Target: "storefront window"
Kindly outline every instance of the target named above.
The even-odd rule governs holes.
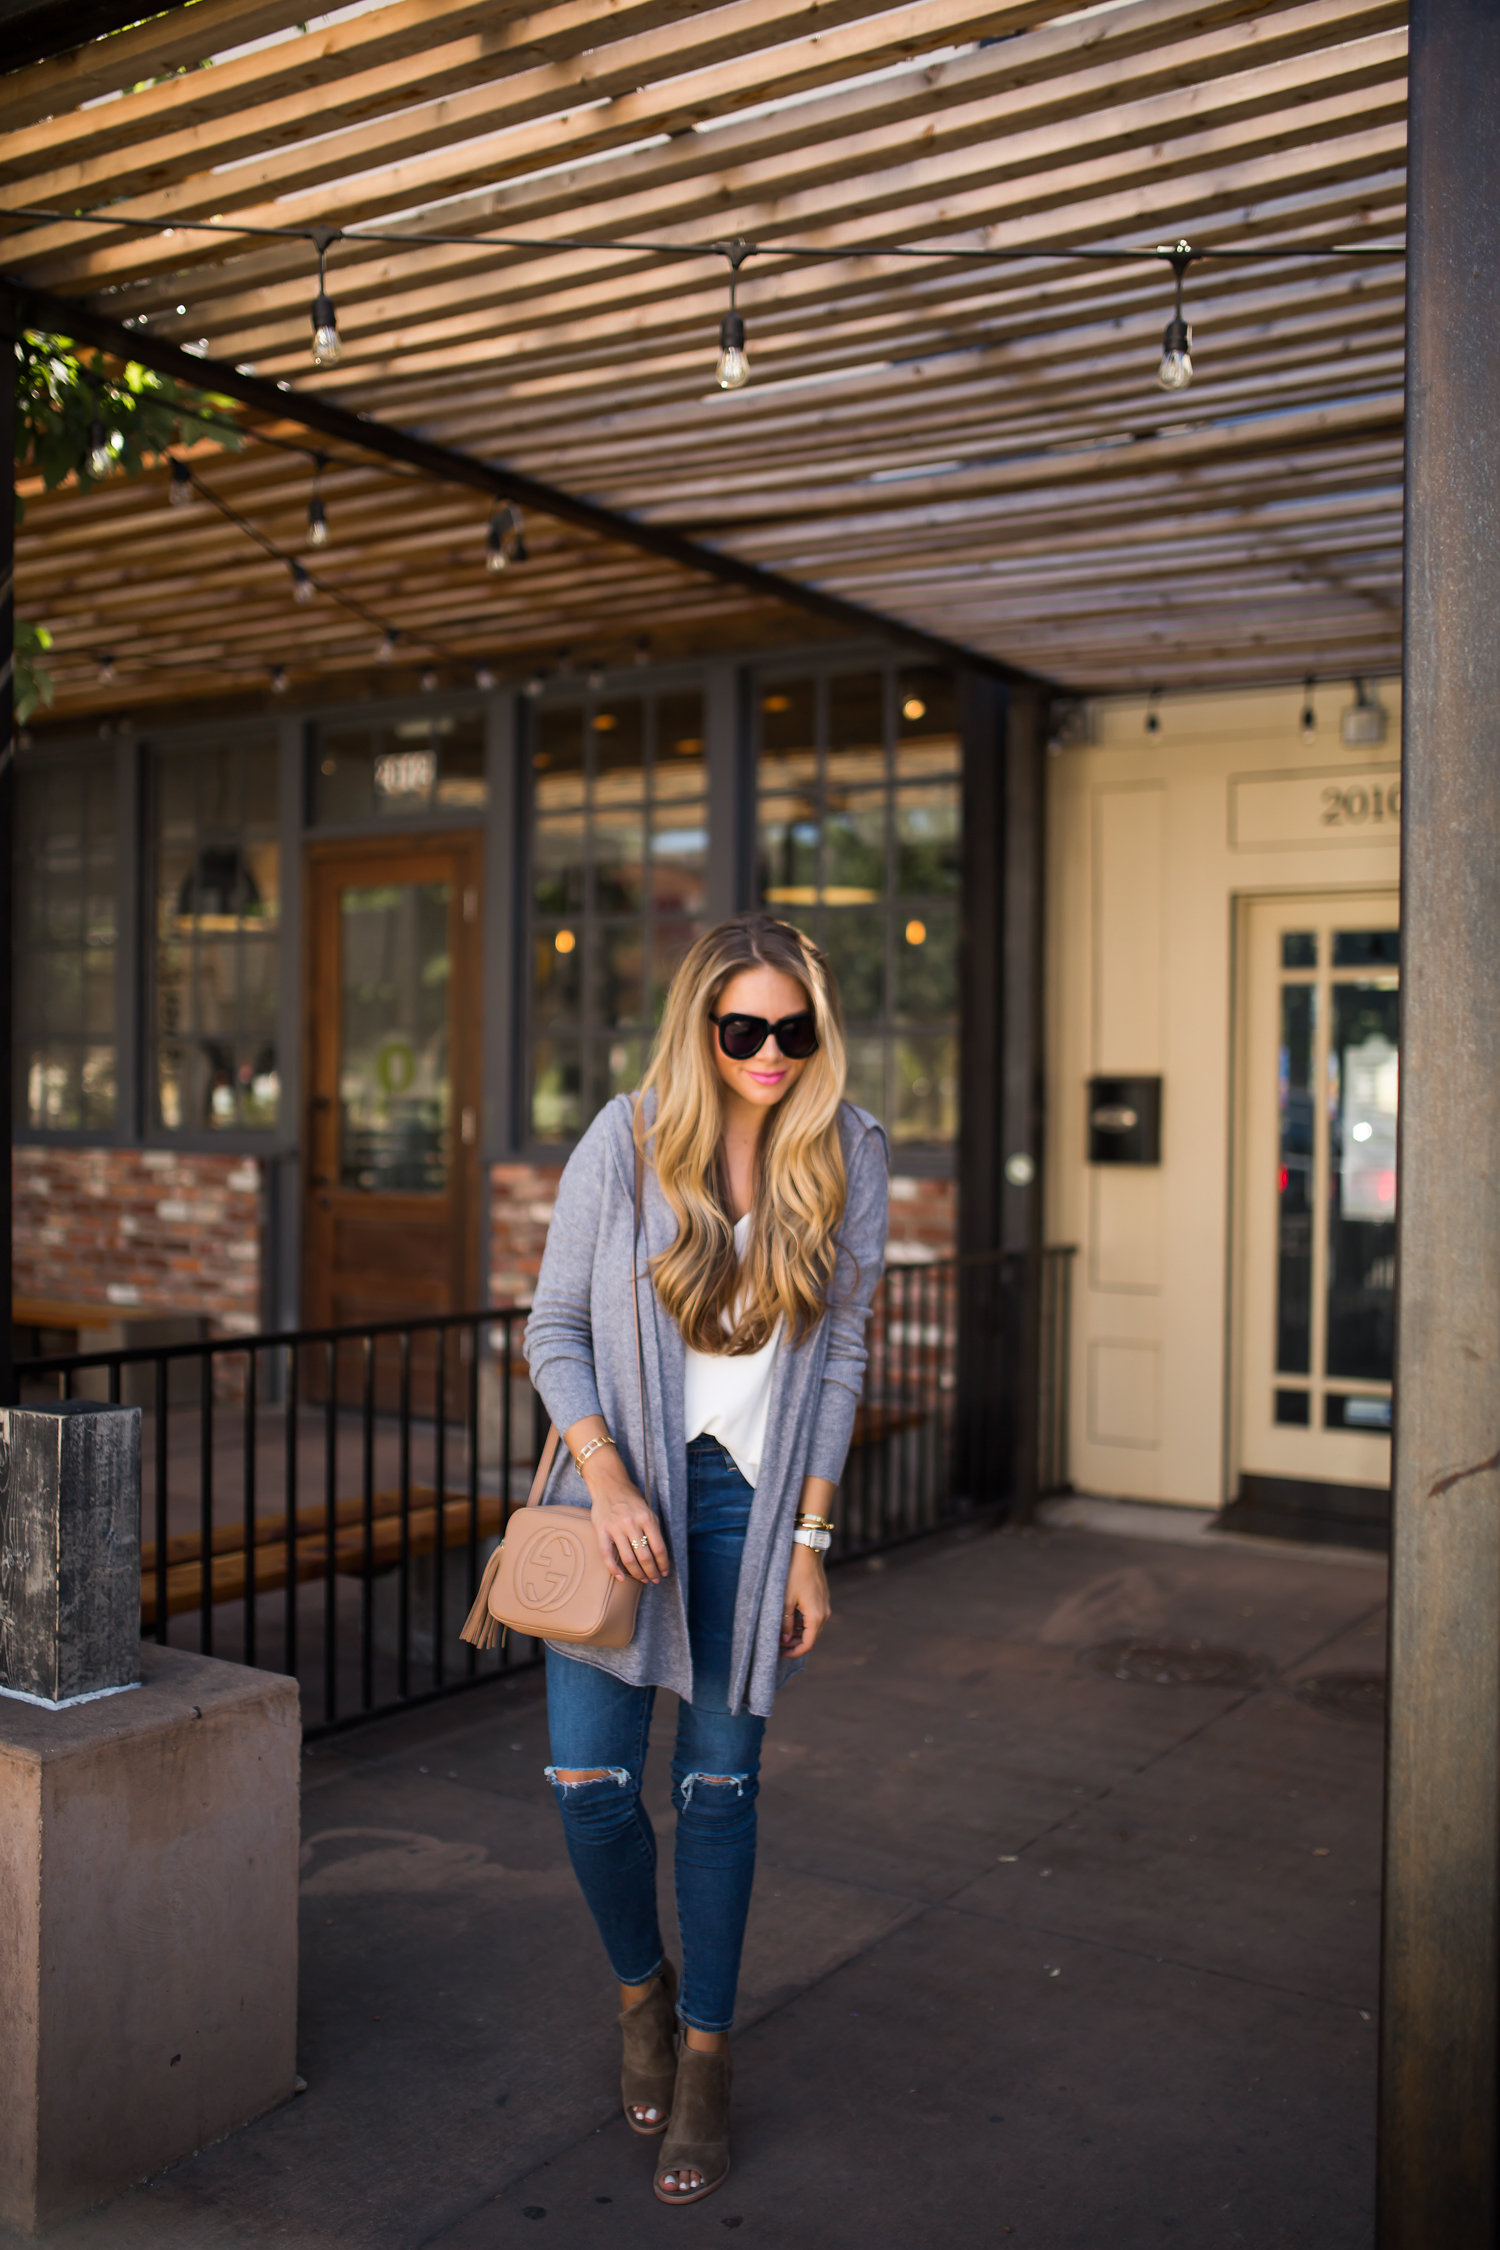
[[[541,706],[534,714],[530,755],[532,799],[529,936],[530,1124],[535,1141],[572,1141],[610,1094],[637,1084],[672,975],[704,923],[708,820],[701,695],[694,690],[660,695],[632,694]]]
[[[766,906],[806,930],[827,951],[840,979],[849,1038],[849,1097],[883,1120],[894,1142],[909,1147],[950,1147],[957,1135],[958,932],[961,756],[952,679],[934,668],[889,667],[813,678],[762,678],[757,692],[759,896]]]
[[[312,767],[312,808],[315,825],[366,825],[373,822],[481,810],[486,802],[483,717],[478,709],[401,718],[385,723],[330,723],[319,725]]]
[[[281,1090],[276,1041],[280,877],[276,742],[270,736],[226,747],[195,746],[156,752],[152,772],[156,948],[153,1097],[154,1123],[169,1133],[261,1128],[276,1124]]]
[[[112,1129],[116,1118],[116,939],[117,933],[115,760],[109,751],[62,754],[43,751],[21,761],[16,777],[15,1097],[17,1121],[33,1129],[96,1131]]]

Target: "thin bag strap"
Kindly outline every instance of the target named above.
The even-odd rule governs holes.
[[[635,1151],[632,1259],[632,1301],[635,1349],[642,1428],[643,1498],[652,1507],[642,1341],[639,1307],[639,1272],[636,1263],[640,1232],[643,1177],[643,1152],[637,1139]],[[560,1436],[556,1423],[551,1423],[525,1505],[529,1508],[539,1504],[556,1457]]]
[[[632,1303],[642,1434],[643,1495],[648,1507],[652,1507],[649,1460],[649,1446],[639,1301],[640,1273],[636,1263],[640,1236],[644,1156],[637,1129],[638,1105],[633,1105],[632,1130],[635,1157],[634,1170],[634,1200],[632,1254]]]

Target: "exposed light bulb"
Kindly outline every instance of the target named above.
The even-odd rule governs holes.
[[[311,323],[313,331],[312,357],[314,366],[320,368],[330,367],[337,363],[341,355],[341,345],[333,302],[320,288],[311,308]]]
[[[438,684],[438,676],[435,670],[428,668],[421,673],[419,683],[422,693],[431,693],[436,691]]]
[[[307,604],[314,598],[315,590],[314,583],[304,568],[294,560],[289,563],[289,568],[292,579],[294,600],[300,604]]]
[[[528,698],[534,700],[540,697],[543,691],[545,684],[544,676],[539,673],[533,673],[524,681],[523,692]]]
[[[288,684],[287,674],[284,666],[277,664],[270,667],[269,684],[271,692],[278,695],[286,692]]]
[[[745,328],[743,318],[736,309],[730,309],[721,321],[716,377],[720,389],[733,390],[744,386],[750,377],[745,347]]]
[[[603,690],[605,679],[604,671],[596,665],[590,668],[586,676],[586,685],[591,693],[598,693]]]
[[[491,574],[499,574],[509,566],[510,558],[506,541],[507,526],[503,511],[496,509],[492,515],[486,533],[485,567]]]
[[[1162,357],[1159,365],[1157,379],[1163,389],[1174,392],[1184,390],[1190,385],[1193,377],[1190,328],[1178,313],[1174,315],[1167,324],[1164,332]]]
[[[170,462],[169,505],[180,506],[191,504],[196,496],[191,470],[186,463],[173,458]]]
[[[377,661],[388,662],[393,658],[399,636],[395,629],[386,629],[375,651]]]
[[[307,520],[307,540],[310,547],[321,548],[328,546],[330,536],[325,507],[321,497],[315,494],[309,501]]]
[[[633,663],[640,668],[650,665],[652,650],[652,641],[650,633],[641,633],[636,639],[633,652]]]
[[[102,422],[96,419],[90,425],[90,449],[88,459],[89,474],[96,480],[101,480],[109,475],[114,465],[114,452],[112,444]]]
[[[497,683],[497,676],[490,665],[482,661],[475,665],[475,687],[483,692],[493,689]]]
[[[116,663],[113,654],[102,654],[98,660],[98,680],[101,685],[109,685],[114,682],[116,675]]]

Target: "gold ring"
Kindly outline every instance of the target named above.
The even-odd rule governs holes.
[[[630,1543],[632,1548],[637,1550],[644,1546],[649,1546],[650,1543],[649,1536],[644,1534],[634,1539]]]

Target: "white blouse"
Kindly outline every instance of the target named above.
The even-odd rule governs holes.
[[[779,1316],[771,1337],[759,1351],[743,1355],[706,1354],[689,1347],[685,1349],[684,1389],[685,1437],[689,1443],[700,1434],[714,1436],[727,1450],[747,1482],[754,1488],[763,1455],[771,1387],[784,1324]],[[736,1255],[743,1261],[752,1218],[748,1213],[734,1225]],[[727,1333],[733,1325],[727,1313],[723,1322]]]

